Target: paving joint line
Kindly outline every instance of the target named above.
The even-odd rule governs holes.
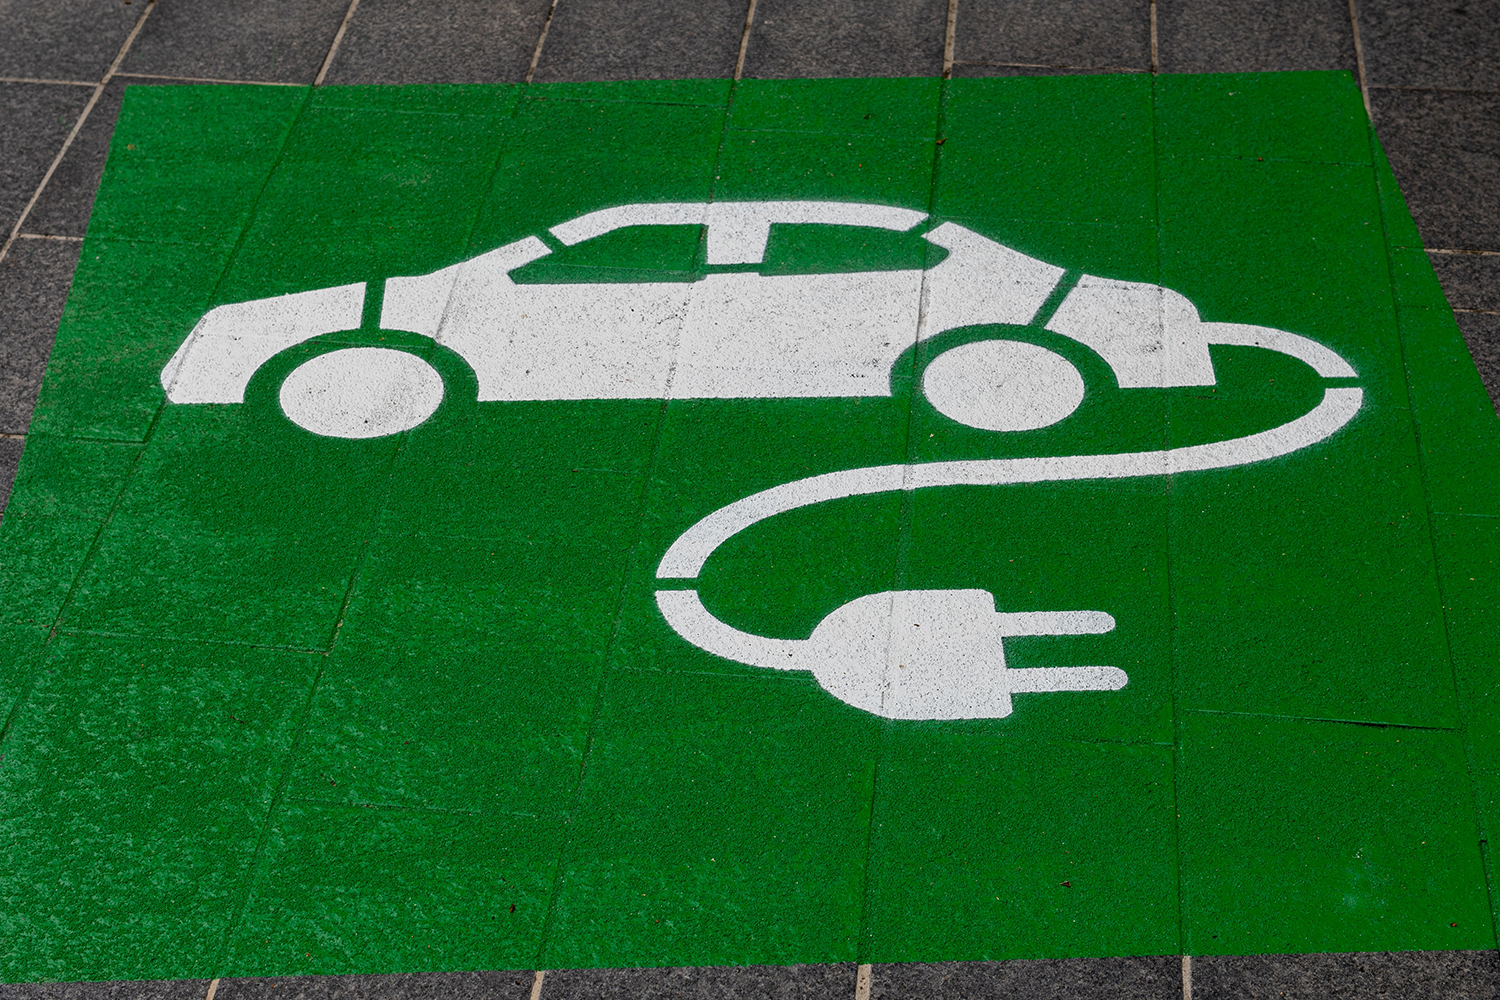
[[[219,84],[265,86],[300,87],[306,84],[281,81],[266,81],[192,77],[136,72],[118,72],[115,76],[124,78],[157,80],[177,82],[189,84]]]
[[[558,0],[552,0],[549,4],[524,82],[527,86],[532,83],[555,12],[558,4]]]
[[[0,248],[0,261],[4,260],[43,192],[73,144],[111,79],[117,74],[120,66],[156,4],[157,0],[149,0],[101,80],[94,86],[94,90],[36,189],[18,217],[4,244]]]
[[[958,8],[958,0],[949,0],[947,7],[942,75],[942,79],[951,79],[955,61],[956,31],[956,24]]]
[[[1372,117],[1370,96],[1357,13],[1356,0],[1348,0],[1348,5],[1359,85],[1367,117]]]
[[[96,81],[19,77],[0,76],[0,83],[36,84],[93,87],[98,85]]]
[[[1159,73],[1159,50],[1157,5],[1156,0],[1150,0],[1149,5],[1150,68],[1149,72],[1154,75]]]
[[[350,0],[349,6],[326,55],[313,82],[313,87],[322,86],[347,30],[349,24],[354,16],[359,4],[360,0]]]
[[[1016,68],[1062,70],[1104,73],[1148,73],[1154,71],[1137,67],[1117,66],[1089,66],[1051,63],[1043,64],[981,60],[955,60],[953,66],[975,66],[995,68]]]
[[[758,0],[748,0],[745,19],[742,29],[742,34],[738,50],[735,67],[732,79],[736,82],[741,81]]]

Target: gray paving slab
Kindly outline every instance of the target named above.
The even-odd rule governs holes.
[[[534,973],[527,971],[478,971],[473,972],[376,975],[221,978],[214,1000],[381,1000],[528,1000],[533,985]]]
[[[20,984],[0,984],[0,1000],[202,1000],[209,984],[209,980],[164,980],[158,981],[84,982]]]
[[[1500,315],[1481,313],[1460,313],[1455,314],[1460,329],[1492,401],[1500,414]]]
[[[1150,22],[1148,5],[1130,0],[965,0],[958,8],[955,26],[954,67],[955,76],[996,75],[985,70],[1021,71],[1041,68],[1050,72],[1109,69],[1150,69]]]
[[[27,218],[24,229],[32,233],[80,237],[84,235],[107,157],[110,142],[126,85],[142,82],[115,78],[106,87]]]
[[[1138,958],[1104,958],[975,962],[951,962],[873,965],[871,972],[870,1000],[1087,1000],[1179,1000],[1183,996],[1180,958],[1174,955]]]
[[[1432,254],[1431,259],[1438,278],[1451,305],[1456,309],[1471,309],[1500,311],[1500,255],[1450,254]]]
[[[144,0],[129,3],[115,0],[0,0],[0,20],[6,27],[0,38],[0,76],[95,81],[103,77],[145,7]]]
[[[875,5],[854,0],[830,0],[812,5],[801,0],[759,0],[747,47],[744,76],[758,78],[938,76],[942,73],[946,30],[947,0],[893,0]]]
[[[299,83],[313,83],[348,8],[348,0],[242,0],[230,4],[219,0],[160,0],[122,64],[121,71],[176,77]]]
[[[731,1000],[848,1000],[854,996],[856,967],[853,963],[812,965],[560,970],[546,972],[540,1000]]]
[[[1347,0],[1300,0],[1296,4],[1280,0],[1172,0],[1158,4],[1158,62],[1162,72],[1238,72],[1357,69],[1352,26]]]
[[[1369,85],[1500,90],[1500,4],[1493,0],[1447,0],[1438,3],[1421,0],[1356,0]]]
[[[0,234],[8,236],[17,218],[45,175],[48,167],[62,145],[92,93],[91,88],[57,85],[18,83],[0,83],[0,148],[7,152],[0,160]]]
[[[1270,955],[1239,957],[1194,957],[1192,979],[1194,1000],[1287,1000],[1305,998],[1320,1000],[1474,1000],[1500,996],[1500,954],[1492,950],[1301,955]]]
[[[692,3],[673,3],[668,0],[558,0],[533,79],[539,82],[634,79],[728,78],[733,74],[743,32],[747,0],[696,0]]]
[[[1500,250],[1500,131],[1495,124],[1500,118],[1500,93],[1402,90],[1372,88],[1370,95],[1376,129],[1426,246],[1440,248]]]
[[[427,0],[362,0],[347,28],[325,81],[330,84],[378,84],[519,82],[524,79],[550,5],[550,0],[449,0],[436,6]]]
[[[18,239],[0,265],[0,311],[4,331],[0,338],[0,434],[26,433],[79,254],[80,243],[70,241]]]

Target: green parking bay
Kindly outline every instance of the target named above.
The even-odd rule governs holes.
[[[2,979],[24,981],[438,970],[1494,948],[1485,836],[1500,820],[1499,427],[1347,74],[705,82],[502,87],[130,88],[0,538],[0,694],[9,710],[0,749]]]

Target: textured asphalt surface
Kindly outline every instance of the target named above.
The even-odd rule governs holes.
[[[1436,270],[1492,398],[1500,399],[1500,0],[849,0],[607,0],[0,0],[0,236],[0,510],[8,493],[87,224],[124,86],[216,82],[292,85],[512,82],[704,77],[971,76],[1110,72],[1151,73],[1346,70],[1357,79]],[[559,1000],[578,998],[765,997],[948,998],[1492,997],[1500,995],[1500,953],[1488,951],[1181,959],[1173,957],[857,967],[849,965],[776,968],[512,972],[107,984],[0,985],[0,998],[502,997]]]

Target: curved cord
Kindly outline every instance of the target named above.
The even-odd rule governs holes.
[[[1328,387],[1321,402],[1308,413],[1279,427],[1226,441],[1156,451],[1096,455],[969,460],[878,466],[833,472],[787,483],[750,495],[709,514],[684,532],[669,548],[657,568],[658,579],[695,579],[710,555],[729,538],[764,519],[796,509],[839,498],[935,486],[1020,484],[1049,481],[1125,478],[1232,467],[1282,456],[1324,440],[1346,425],[1362,407],[1362,389],[1355,387]]]

